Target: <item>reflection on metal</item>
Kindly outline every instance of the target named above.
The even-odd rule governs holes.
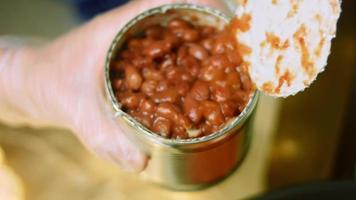
[[[214,25],[220,30],[230,19],[217,10],[205,7],[189,4],[171,4],[149,10],[139,15],[128,23],[118,34],[114,40],[109,52],[105,67],[105,84],[109,103],[112,107],[119,125],[136,144],[149,154],[151,158],[147,168],[144,172],[144,177],[156,183],[173,189],[186,190],[201,188],[211,184],[221,179],[229,174],[243,158],[247,150],[251,133],[249,132],[250,124],[249,118],[255,108],[258,98],[258,92],[252,94],[250,100],[243,112],[224,127],[215,133],[204,137],[188,139],[167,139],[159,136],[146,128],[120,109],[120,105],[116,100],[111,87],[109,69],[111,61],[127,37],[140,33],[148,26],[155,24],[163,24],[175,17],[180,17],[190,21],[194,18],[194,23],[205,25]]]
[[[142,176],[121,171],[117,166],[100,159],[90,154],[70,132],[53,129],[32,129],[28,128],[16,129],[0,125],[0,144],[6,152],[8,163],[23,180],[26,188],[26,198],[30,200],[54,200],[58,199],[77,200],[90,200],[114,200],[118,199],[145,200],[157,199],[178,200],[182,199],[191,200],[207,199],[211,200],[230,199],[245,199],[266,191],[265,178],[269,152],[279,114],[279,101],[262,95],[255,113],[254,119],[251,124],[253,136],[251,140],[249,151],[244,160],[235,171],[226,178],[214,185],[203,190],[191,192],[172,191],[148,181],[142,181]]]

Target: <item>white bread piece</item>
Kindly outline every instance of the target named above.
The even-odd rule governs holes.
[[[337,23],[341,10],[339,0],[240,0],[240,4],[236,8],[237,23],[244,26],[237,28],[236,35],[238,42],[251,50],[242,52],[242,56],[244,61],[247,66],[249,74],[257,89],[268,95],[279,97],[284,97],[295,94],[309,86],[316,78],[317,74],[323,70],[327,63],[327,59],[330,52],[331,41],[335,36]]]

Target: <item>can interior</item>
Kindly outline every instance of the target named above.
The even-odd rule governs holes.
[[[110,62],[114,59],[117,52],[121,49],[128,38],[142,34],[144,29],[150,26],[159,24],[164,26],[173,18],[178,17],[187,20],[196,25],[210,25],[215,27],[220,30],[229,22],[230,18],[219,11],[211,8],[199,6],[191,4],[169,4],[149,10],[139,15],[130,21],[116,36],[108,53],[105,68],[105,83],[106,91],[113,107],[116,117],[121,117],[132,126],[138,129],[137,134],[143,134],[147,137],[155,142],[159,141],[160,142],[172,146],[184,144],[195,144],[223,138],[219,136],[226,135],[233,130],[238,129],[243,124],[254,108],[258,98],[258,92],[252,93],[250,99],[245,108],[238,116],[234,118],[218,131],[209,135],[197,138],[181,139],[170,139],[162,137],[148,129],[138,122],[131,116],[120,109],[121,105],[116,99],[111,85],[110,76]]]

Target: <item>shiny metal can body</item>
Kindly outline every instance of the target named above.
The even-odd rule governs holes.
[[[108,103],[112,109],[117,121],[118,125],[128,136],[135,144],[150,156],[149,164],[142,175],[151,181],[170,188],[180,190],[189,190],[202,188],[220,180],[232,172],[242,160],[247,151],[251,135],[249,128],[252,114],[258,100],[258,92],[253,93],[244,111],[237,117],[232,120],[220,130],[210,135],[198,138],[188,139],[170,139],[164,138],[152,132],[138,122],[132,117],[120,109],[120,104],[116,99],[110,83],[110,63],[118,51],[122,48],[125,41],[128,37],[139,34],[147,27],[152,25],[159,24],[165,25],[170,19],[178,17],[188,20],[194,24],[205,25],[211,25],[221,29],[228,23],[230,19],[220,12],[214,9],[190,4],[169,4],[149,10],[139,15],[126,24],[124,28],[119,31],[112,44],[108,53],[105,66],[105,85]]]

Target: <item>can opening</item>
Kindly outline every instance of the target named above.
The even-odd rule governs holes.
[[[122,110],[120,103],[116,100],[110,80],[110,63],[114,58],[117,53],[123,46],[127,38],[142,34],[144,29],[152,25],[160,24],[164,26],[172,19],[178,17],[190,21],[194,24],[203,25],[212,25],[221,30],[228,23],[229,18],[222,13],[216,10],[189,4],[173,4],[171,5],[167,5],[152,9],[139,15],[128,23],[117,35],[109,51],[105,67],[105,83],[106,91],[111,102],[116,116],[124,118],[130,125],[135,127],[139,130],[137,134],[142,134],[150,139],[161,142],[164,144],[176,145],[193,144],[204,142],[216,139],[223,135],[226,135],[233,130],[237,129],[241,126],[251,113],[258,99],[258,92],[251,93],[249,101],[243,111],[236,117],[227,122],[225,126],[217,131],[209,135],[197,138],[181,139],[168,139],[155,134]]]

